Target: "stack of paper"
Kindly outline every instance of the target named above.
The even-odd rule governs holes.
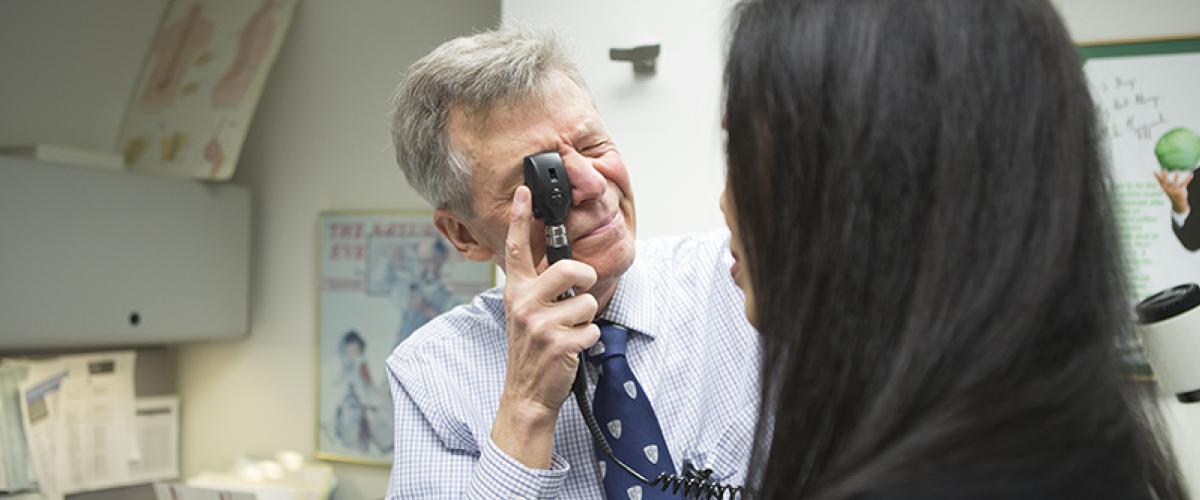
[[[179,475],[178,457],[179,433],[179,399],[174,396],[140,398],[136,400],[136,415],[135,422],[137,441],[141,449],[141,459],[130,464],[130,482],[139,483],[168,479],[176,479]]]
[[[135,352],[121,351],[64,356],[45,360],[5,360],[0,376],[0,397],[5,394],[4,374],[12,372],[15,383],[16,426],[11,422],[12,410],[0,402],[0,445],[4,445],[4,478],[11,484],[29,486],[30,471],[44,500],[60,499],[66,494],[178,477],[178,399],[173,397],[136,399],[134,395]],[[7,443],[17,441],[16,432],[27,445],[26,457],[17,459],[31,471],[11,466],[8,455],[20,456],[20,452],[11,452]]]
[[[133,379],[135,356],[131,351],[62,357],[47,361],[30,364],[26,378],[20,387],[22,416],[40,489],[46,498],[56,498],[66,493],[89,490],[129,482],[129,463],[140,459],[140,449],[136,442]]]

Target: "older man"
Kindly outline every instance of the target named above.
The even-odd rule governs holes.
[[[627,169],[577,70],[548,34],[502,29],[449,41],[412,65],[395,98],[394,135],[398,161],[412,187],[435,207],[434,223],[463,257],[500,264],[507,283],[427,323],[394,351],[387,363],[396,414],[395,455],[388,498],[466,497],[479,498],[657,498],[664,493],[644,485],[597,451],[574,400],[568,400],[580,353],[586,351],[589,397],[605,438],[621,461],[647,477],[711,470],[713,480],[740,484],[749,458],[757,412],[758,337],[742,316],[743,300],[730,278],[727,234],[693,236],[635,242],[634,200]],[[529,189],[522,187],[522,158],[543,151],[558,151],[571,180],[573,204],[566,223],[575,258],[546,266],[542,225],[531,217]],[[582,292],[572,298],[557,300],[570,287]]]

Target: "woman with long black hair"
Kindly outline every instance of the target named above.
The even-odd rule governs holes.
[[[734,236],[735,279],[747,294],[746,313],[764,336],[763,400],[752,486],[759,498],[956,499],[1001,498],[1174,499],[1186,497],[1167,445],[1156,436],[1151,395],[1122,377],[1118,343],[1132,328],[1091,102],[1076,51],[1052,6],[1045,0],[751,0],[737,6],[725,78],[728,182],[723,204]]]

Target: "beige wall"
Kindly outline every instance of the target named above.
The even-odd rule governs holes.
[[[1200,2],[1192,0],[1050,0],[1059,10],[1074,39],[1082,42],[1115,40],[1193,34],[1200,34]]]
[[[40,0],[0,0],[0,146],[42,142],[99,150],[111,150],[116,142],[125,108],[166,4],[166,0],[106,0],[102,2],[79,0],[45,2]]]
[[[205,469],[223,469],[239,454],[293,449],[309,454],[315,447],[315,231],[318,212],[328,209],[371,208],[421,208],[424,204],[409,189],[395,163],[386,126],[387,101],[402,72],[411,62],[445,40],[498,24],[499,0],[464,0],[344,1],[314,0],[300,3],[286,42],[267,85],[234,181],[250,186],[254,195],[254,232],[252,266],[251,333],[245,340],[186,346],[180,350],[179,390],[183,398],[183,468],[186,475]],[[385,492],[388,468],[338,464],[335,470],[341,481],[337,499],[379,498]]]

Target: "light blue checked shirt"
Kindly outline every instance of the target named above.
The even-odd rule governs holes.
[[[741,485],[749,457],[757,413],[759,352],[758,335],[744,318],[742,295],[729,276],[728,232],[638,241],[634,265],[621,277],[613,298],[600,316],[637,332],[629,337],[627,358],[659,417],[676,470],[683,472],[685,462],[697,469],[713,469],[712,480]],[[557,422],[551,469],[528,469],[496,447],[489,437],[505,377],[506,339],[502,288],[495,288],[427,323],[399,346],[386,361],[395,408],[395,454],[387,498],[604,498],[591,438],[573,398],[568,398]],[[589,369],[590,393],[599,374]]]

